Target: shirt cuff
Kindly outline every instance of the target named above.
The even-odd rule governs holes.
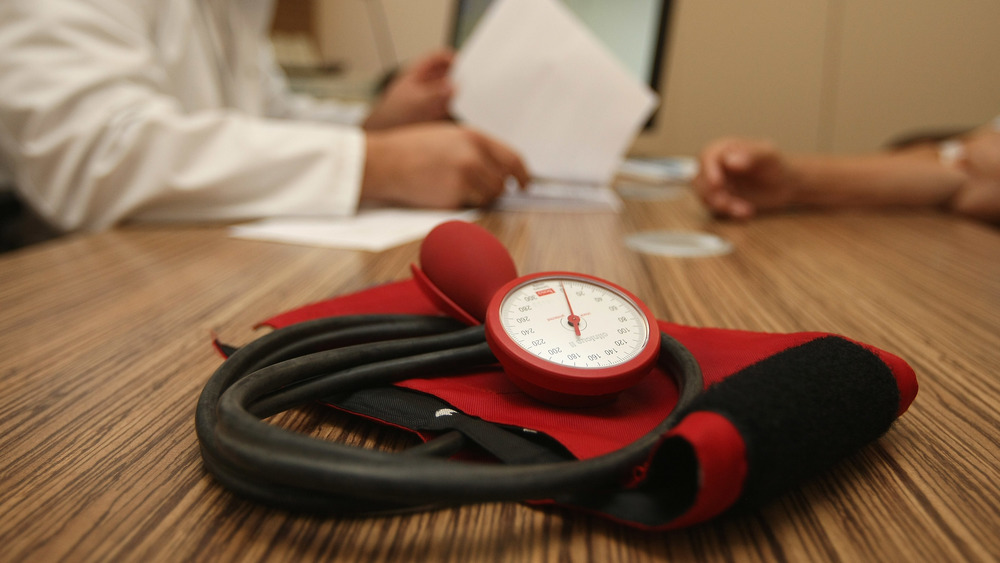
[[[358,209],[364,172],[366,152],[366,139],[364,133],[360,128],[343,128],[343,138],[337,149],[335,156],[337,162],[334,167],[335,173],[339,176],[332,183],[340,189],[332,189],[327,191],[331,201],[324,208],[328,209],[341,210],[343,214],[354,214]]]

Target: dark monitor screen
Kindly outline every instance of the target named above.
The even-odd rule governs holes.
[[[624,0],[612,2],[605,0],[561,0],[636,77],[647,84],[655,91],[660,91],[660,69],[668,26],[671,0]],[[452,45],[458,50],[470,34],[492,0],[458,0],[455,6]]]

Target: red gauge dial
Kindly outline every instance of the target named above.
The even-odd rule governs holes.
[[[520,277],[501,287],[489,304],[486,314],[486,338],[508,376],[525,392],[543,401],[566,406],[584,406],[610,401],[621,391],[635,384],[651,371],[659,352],[660,341],[655,318],[647,307],[631,293],[613,283],[583,274],[563,272],[547,272]]]

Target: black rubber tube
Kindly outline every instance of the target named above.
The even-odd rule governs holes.
[[[456,503],[540,499],[593,489],[617,487],[648,455],[650,450],[675,423],[677,415],[702,391],[702,379],[696,360],[679,342],[662,333],[660,365],[678,380],[679,398],[676,408],[656,428],[627,447],[587,460],[511,466],[446,460],[433,457],[375,451],[308,437],[261,420],[280,411],[339,393],[391,383],[415,377],[442,376],[497,362],[485,343],[482,327],[462,328],[459,323],[438,317],[368,315],[312,321],[277,330],[243,347],[223,363],[205,386],[197,408],[196,427],[206,467],[224,486],[246,497],[292,509],[348,514],[366,514],[405,511]],[[321,343],[335,348],[302,356],[296,354]]]

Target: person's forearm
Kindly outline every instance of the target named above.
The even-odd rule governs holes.
[[[797,188],[793,203],[810,206],[940,206],[948,203],[964,182],[964,173],[942,165],[933,147],[922,147],[897,153],[883,153],[867,156],[791,156],[789,162],[796,178]]]

